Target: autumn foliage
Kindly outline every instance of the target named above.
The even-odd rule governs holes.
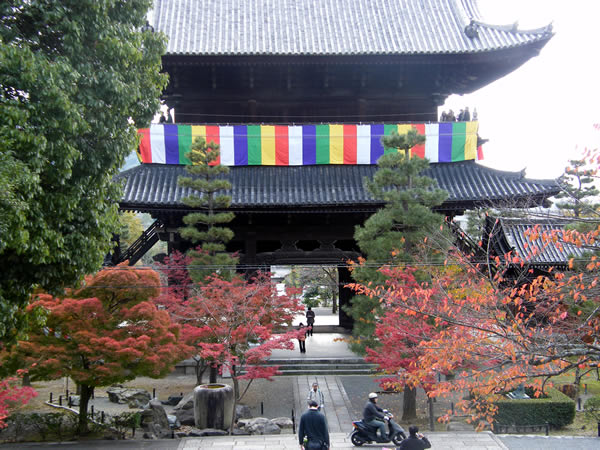
[[[182,358],[185,348],[178,342],[179,326],[172,323],[167,311],[160,311],[150,300],[159,293],[160,281],[157,273],[148,269],[142,269],[122,265],[102,270],[96,275],[87,277],[83,287],[68,292],[66,297],[55,297],[48,294],[38,294],[29,309],[41,308],[47,314],[45,326],[31,331],[27,340],[19,341],[14,354],[29,370],[32,379],[56,379],[67,375],[81,387],[80,429],[85,430],[87,403],[94,387],[127,381],[139,376],[161,377],[168,373],[176,362]]]
[[[282,332],[283,327],[292,323],[293,316],[302,310],[298,299],[293,296],[279,295],[268,274],[259,273],[249,280],[237,275],[225,280],[217,274],[208,277],[200,284],[191,283],[186,265],[190,261],[187,257],[175,254],[171,256],[163,270],[169,274],[169,279],[179,281],[170,285],[156,301],[170,313],[175,321],[182,325],[181,342],[194,348],[192,354],[198,364],[202,363],[218,368],[221,373],[227,372],[232,378],[236,402],[245,392],[240,392],[238,380],[269,379],[278,373],[278,367],[264,365],[274,349],[293,349],[293,340],[298,337],[298,331]]]
[[[17,377],[10,377],[0,381],[0,430],[6,426],[5,419],[9,416],[12,411],[25,404],[33,397],[37,396],[37,394],[33,388],[25,386],[23,387],[19,386],[20,380],[20,376],[24,374],[20,370]]]
[[[370,350],[371,356],[389,376],[388,382],[409,386],[428,385],[428,395],[433,397],[468,393],[467,400],[462,400],[458,406],[471,414],[481,427],[492,422],[495,411],[494,400],[523,383],[534,388],[539,395],[551,381],[551,377],[577,368],[586,369],[599,366],[600,352],[597,345],[600,328],[598,289],[599,260],[593,255],[580,270],[534,276],[522,256],[510,255],[495,260],[496,276],[490,279],[481,266],[474,265],[464,256],[453,252],[444,269],[430,267],[428,280],[417,281],[415,268],[407,266],[384,267],[379,270],[387,279],[385,286],[372,287],[361,285],[354,286],[359,293],[377,298],[382,304],[384,313],[377,325],[377,335],[384,345],[382,350]],[[530,236],[559,246],[567,242],[579,245],[583,242],[593,244],[599,233],[599,229],[584,236],[574,231],[551,235]],[[527,280],[502,278],[508,265],[520,267],[530,276]],[[441,374],[454,374],[450,380]],[[423,267],[418,268],[422,278]]]

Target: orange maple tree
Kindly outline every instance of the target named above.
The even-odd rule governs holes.
[[[81,392],[79,422],[80,433],[87,431],[87,408],[94,387],[127,381],[139,376],[161,377],[170,371],[175,363],[184,357],[189,350],[178,342],[179,325],[172,323],[167,311],[160,311],[150,300],[159,294],[160,281],[157,273],[152,270],[121,265],[113,268],[107,268],[86,279],[83,287],[68,291],[66,297],[55,297],[48,294],[38,294],[28,308],[40,308],[46,313],[45,326],[31,329],[27,339],[18,341],[13,353],[29,371],[31,379],[55,379],[68,376],[78,384]]]
[[[377,335],[388,336],[411,333],[413,343],[409,359],[401,371],[386,348],[374,351],[378,354],[378,363],[382,369],[394,369],[396,382],[416,386],[430,380],[428,395],[433,397],[469,392],[469,399],[461,401],[458,406],[471,413],[473,420],[478,420],[481,427],[494,421],[494,399],[524,382],[541,393],[550,378],[577,368],[588,368],[600,365],[600,348],[598,342],[600,327],[600,300],[597,294],[599,260],[592,256],[585,268],[578,272],[541,275],[519,284],[502,278],[502,270],[491,280],[463,256],[455,254],[456,261],[444,271],[436,270],[435,276],[424,282],[416,282],[414,267],[384,267],[379,270],[388,278],[385,286],[377,287],[358,285],[353,286],[360,294],[378,297],[384,306],[384,315],[378,323]],[[416,324],[431,324],[427,328],[420,326],[407,327],[402,320],[393,320],[398,315],[408,317]],[[436,381],[435,373],[456,375],[452,379]],[[571,232],[562,239],[582,239]],[[516,264],[518,257],[512,256],[509,263]]]
[[[597,255],[600,226],[588,223],[584,231],[572,229],[541,230],[539,226],[532,226],[527,233],[526,254],[487,255],[489,263],[483,264],[455,248],[450,250],[443,267],[429,264],[385,266],[378,270],[387,278],[384,285],[352,284],[357,293],[379,299],[384,313],[379,317],[376,332],[380,339],[390,341],[387,346],[369,351],[371,357],[387,375],[385,382],[416,386],[427,383],[429,396],[468,396],[456,406],[468,413],[480,428],[493,423],[496,408],[493,403],[502,395],[522,384],[532,387],[536,395],[541,395],[546,387],[552,383],[552,377],[574,371],[587,371],[600,368],[600,259]],[[570,246],[589,251],[577,260],[570,259],[564,270],[534,271],[528,262],[549,246],[553,246],[562,251]],[[410,348],[390,352],[391,337],[411,343]],[[593,165],[600,166],[600,158],[596,151],[588,151],[585,157]],[[454,374],[450,378],[435,375]]]

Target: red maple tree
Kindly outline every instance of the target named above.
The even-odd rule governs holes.
[[[17,377],[10,377],[0,380],[0,429],[6,427],[5,421],[12,411],[27,403],[33,397],[37,396],[37,392],[32,388],[27,386],[19,386],[20,378],[24,375],[24,371],[18,371]]]
[[[157,301],[168,310],[182,326],[181,338],[186,344],[194,346],[197,361],[202,360],[219,369],[222,374],[227,373],[231,376],[234,390],[235,402],[242,398],[253,380],[259,378],[270,378],[278,373],[278,367],[265,365],[267,359],[274,349],[293,348],[293,340],[298,337],[298,331],[280,332],[291,323],[294,315],[303,309],[298,299],[288,295],[278,295],[275,285],[267,274],[259,273],[249,281],[240,276],[233,276],[231,280],[224,279],[217,275],[210,276],[201,284],[190,284],[170,287]],[[185,262],[185,258],[175,257],[168,262],[170,276],[184,280],[188,279],[186,273],[178,271],[176,263]],[[250,380],[244,392],[240,392],[239,380]]]
[[[81,392],[79,422],[79,432],[87,432],[87,415],[88,403],[94,387],[127,381],[139,376],[162,377],[190,350],[178,342],[179,325],[173,323],[166,311],[160,311],[150,300],[159,294],[160,282],[158,274],[152,270],[121,265],[103,270],[87,278],[83,287],[69,291],[65,297],[55,297],[48,294],[39,294],[30,305],[29,309],[40,308],[46,312],[45,326],[30,331],[28,339],[19,341],[14,351],[18,357],[29,370],[31,379],[56,379],[67,375],[78,384]]]

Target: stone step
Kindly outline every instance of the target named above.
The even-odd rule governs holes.
[[[296,364],[267,364],[262,367],[268,367],[277,366],[280,370],[284,371],[291,370],[308,369],[315,370],[329,370],[346,369],[351,370],[353,369],[370,370],[375,367],[367,364],[303,364],[300,363]]]
[[[304,364],[359,364],[370,365],[362,358],[357,358],[300,358],[278,359],[269,359],[267,363],[274,365]]]
[[[268,360],[267,366],[278,366],[281,375],[286,375],[290,376],[295,375],[369,375],[373,373],[376,366],[365,362],[363,358],[355,357],[357,358],[305,358],[283,359],[274,359]]]
[[[324,369],[317,370],[313,369],[307,368],[306,369],[290,370],[284,370],[280,369],[281,373],[280,376],[288,376],[311,375],[319,376],[330,375],[371,375],[373,372],[369,369],[330,369],[332,370]]]

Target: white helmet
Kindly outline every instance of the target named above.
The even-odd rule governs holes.
[[[378,398],[378,397],[377,393],[373,392],[372,392],[370,393],[369,393],[368,397],[369,399],[373,399]]]

